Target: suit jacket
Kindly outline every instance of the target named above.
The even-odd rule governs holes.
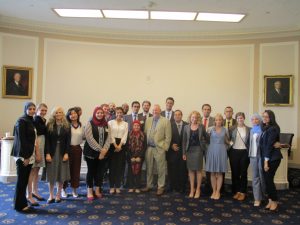
[[[52,158],[53,157],[55,153],[56,149],[57,141],[59,141],[61,153],[62,157],[65,153],[69,153],[70,149],[71,133],[71,132],[70,128],[66,129],[63,128],[63,126],[60,130],[60,134],[58,136],[57,127],[58,126],[54,125],[54,128],[52,132],[51,132],[47,129],[46,135],[45,150],[45,154],[50,154]]]
[[[190,135],[191,127],[192,126],[189,125],[185,126],[183,136],[182,145],[182,149],[184,156],[189,149],[190,145],[189,140],[190,142]],[[207,134],[203,125],[201,123],[198,129],[200,144],[201,149],[204,151],[206,150],[206,146],[209,140],[209,138]]]
[[[132,114],[128,114],[130,115],[126,115],[124,118],[124,121],[128,123],[128,131],[129,133],[132,129],[133,121]],[[145,118],[142,114],[138,114],[137,117],[138,121],[139,120],[141,124],[141,130],[143,130],[145,119]]]
[[[171,124],[169,120],[161,116],[158,121],[156,127],[154,131],[154,142],[156,146],[157,149],[163,151],[168,151],[170,144],[172,136],[171,128]],[[150,134],[153,121],[153,117],[150,117],[146,120],[145,125],[145,132],[148,140],[149,140],[149,136]]]
[[[23,116],[18,119],[14,128],[14,136],[15,136],[12,150],[11,155],[17,157],[21,157],[25,159],[26,159],[30,158],[34,151],[35,145],[35,141],[36,137],[35,132],[35,128],[33,122],[34,121],[27,116]]]
[[[237,135],[239,135],[237,131],[238,131],[237,126],[232,127],[229,131],[230,139],[233,143],[234,145]],[[243,139],[245,146],[246,144],[247,151],[249,148],[250,136],[250,132],[251,128],[247,126],[245,126],[246,128],[246,137],[244,141]]]
[[[281,90],[279,94],[275,89],[274,89],[270,91],[268,95],[268,100],[267,102],[269,103],[280,104],[284,103],[288,104],[289,102],[289,96]]]
[[[7,90],[7,94],[10,95],[17,95],[21,96],[26,95],[25,90],[21,83],[20,82],[18,86],[15,82],[12,82],[8,85]]]
[[[215,118],[210,116],[208,120],[208,124],[206,130],[210,127],[214,126]],[[202,116],[201,121],[203,126],[204,126],[203,123],[203,118]]]
[[[176,161],[180,158],[182,158],[182,142],[184,129],[187,124],[188,126],[188,123],[184,121],[182,121],[182,125],[180,134],[178,131],[177,125],[175,121],[172,121],[171,124],[172,133],[172,137],[169,150],[168,151],[166,156],[168,161]],[[178,151],[174,151],[172,148],[172,145],[176,143],[179,148],[179,150]]]
[[[143,112],[141,113],[139,113],[138,116],[143,116],[144,118]],[[153,116],[150,112],[149,115],[149,117],[152,117]],[[147,119],[146,117],[145,120]]]
[[[278,149],[274,148],[274,143],[279,141],[280,132],[280,128],[278,127],[272,126],[268,128],[264,131],[263,132],[260,137],[260,141],[259,145],[261,153],[262,158],[269,158],[269,162],[270,161],[280,160],[282,157],[283,159],[280,149]]]
[[[232,118],[232,126],[230,127],[234,127],[237,123],[236,119]],[[225,125],[226,125],[226,117],[223,121],[223,126],[225,126],[227,128]]]
[[[171,114],[170,122],[175,121],[174,118],[174,111],[172,111],[172,116]],[[161,112],[161,116],[166,117],[165,114],[166,111],[165,110]]]

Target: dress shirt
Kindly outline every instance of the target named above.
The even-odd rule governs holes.
[[[165,117],[169,120],[171,120],[172,116],[172,111],[167,111],[166,109],[165,113]]]

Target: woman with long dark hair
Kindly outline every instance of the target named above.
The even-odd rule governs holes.
[[[96,107],[93,112],[93,115],[90,121],[86,124],[85,129],[85,136],[86,140],[83,152],[85,160],[86,161],[88,170],[87,171],[86,181],[87,185],[87,196],[88,200],[94,200],[94,193],[96,198],[101,198],[102,196],[101,189],[105,170],[105,166],[107,161],[107,156],[108,150],[110,146],[110,134],[105,116],[104,110],[100,107]],[[95,193],[93,191],[95,185]]]
[[[14,142],[11,154],[16,160],[17,180],[15,189],[14,202],[14,209],[20,212],[27,213],[32,211],[32,208],[28,205],[26,195],[26,190],[31,169],[35,159],[36,140],[36,132],[33,121],[33,117],[35,113],[36,107],[34,103],[30,102],[26,102],[24,109],[24,115],[18,119],[15,125],[14,130]]]
[[[80,116],[76,107],[75,107],[68,109],[66,116],[67,121],[70,123],[71,131],[70,151],[69,154],[70,176],[71,177],[70,182],[72,190],[72,196],[75,198],[79,197],[78,196],[77,189],[79,187],[80,179],[81,160],[82,158],[82,149],[80,145],[83,142],[84,132],[83,128],[80,121]],[[63,186],[62,193],[62,197],[67,197],[66,189],[68,186],[68,181],[65,181]]]
[[[124,121],[123,120],[123,110],[121,107],[117,107],[115,111],[116,111],[116,119],[112,120],[111,119],[108,123],[109,129],[111,133],[111,145],[110,147],[109,172],[110,194],[116,193],[118,194],[120,193],[120,189],[123,171],[122,172],[123,167],[123,163],[125,159],[125,145],[127,140],[128,132],[128,123]]]
[[[266,209],[273,211],[277,210],[278,206],[277,200],[278,200],[276,188],[274,182],[274,177],[277,170],[281,162],[282,156],[280,149],[274,147],[274,144],[279,141],[280,133],[280,128],[276,121],[274,112],[270,110],[265,110],[263,114],[262,132],[259,145],[260,143],[261,156],[263,160],[264,175],[266,186],[266,193],[268,196],[269,201],[266,207]]]

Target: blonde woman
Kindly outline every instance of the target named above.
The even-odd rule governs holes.
[[[197,111],[193,111],[189,116],[189,125],[184,127],[182,147],[183,153],[183,160],[187,160],[187,166],[189,173],[190,187],[190,191],[189,198],[200,198],[200,188],[202,179],[203,159],[203,153],[205,148],[205,144],[207,140],[207,134],[204,127],[201,123],[201,114]],[[197,180],[196,192],[194,186],[195,182],[195,176]]]
[[[205,166],[206,171],[211,173],[211,184],[213,191],[211,198],[217,200],[220,198],[220,192],[223,182],[223,175],[227,170],[227,148],[229,144],[229,137],[228,130],[223,127],[223,118],[221,114],[217,114],[215,117],[215,126],[208,129],[208,133],[210,137],[210,143],[208,147],[206,158],[206,168]]]
[[[70,179],[69,158],[68,153],[69,155],[70,141],[71,137],[70,132],[70,127],[69,123],[66,119],[65,113],[61,107],[55,107],[52,111],[47,125],[46,142],[45,149],[47,165],[47,180],[49,183],[49,189],[50,195],[48,201],[49,204],[54,202],[59,203],[61,200],[61,191],[63,186],[63,182]],[[54,199],[54,186],[55,182],[57,186],[57,193]]]
[[[47,113],[48,108],[46,104],[42,103],[38,105],[36,110],[36,114],[33,120],[34,125],[36,129],[37,135],[37,140],[39,152],[40,158],[41,156],[41,161],[39,162],[36,161],[33,165],[32,168],[29,178],[28,183],[28,196],[27,198],[31,205],[35,206],[39,205],[33,198],[33,197],[37,199],[39,201],[45,201],[45,200],[38,192],[38,175],[40,168],[44,168],[45,166],[45,162],[44,151],[45,143],[46,125],[46,121],[45,116]]]

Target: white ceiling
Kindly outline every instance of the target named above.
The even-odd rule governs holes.
[[[300,32],[300,0],[149,0],[62,0],[0,0],[0,26],[14,28],[26,27],[28,29],[39,29],[43,31],[53,29],[71,32],[87,32],[91,34],[110,33],[115,33],[140,34],[153,36],[161,34],[172,36],[191,36],[207,35],[216,36],[240,34],[248,35],[253,34],[295,32]],[[136,9],[179,11],[192,11],[228,13],[245,13],[246,17],[239,23],[229,23],[186,21],[137,20],[105,19],[69,18],[62,18],[53,12],[52,8],[76,8],[99,9]]]

